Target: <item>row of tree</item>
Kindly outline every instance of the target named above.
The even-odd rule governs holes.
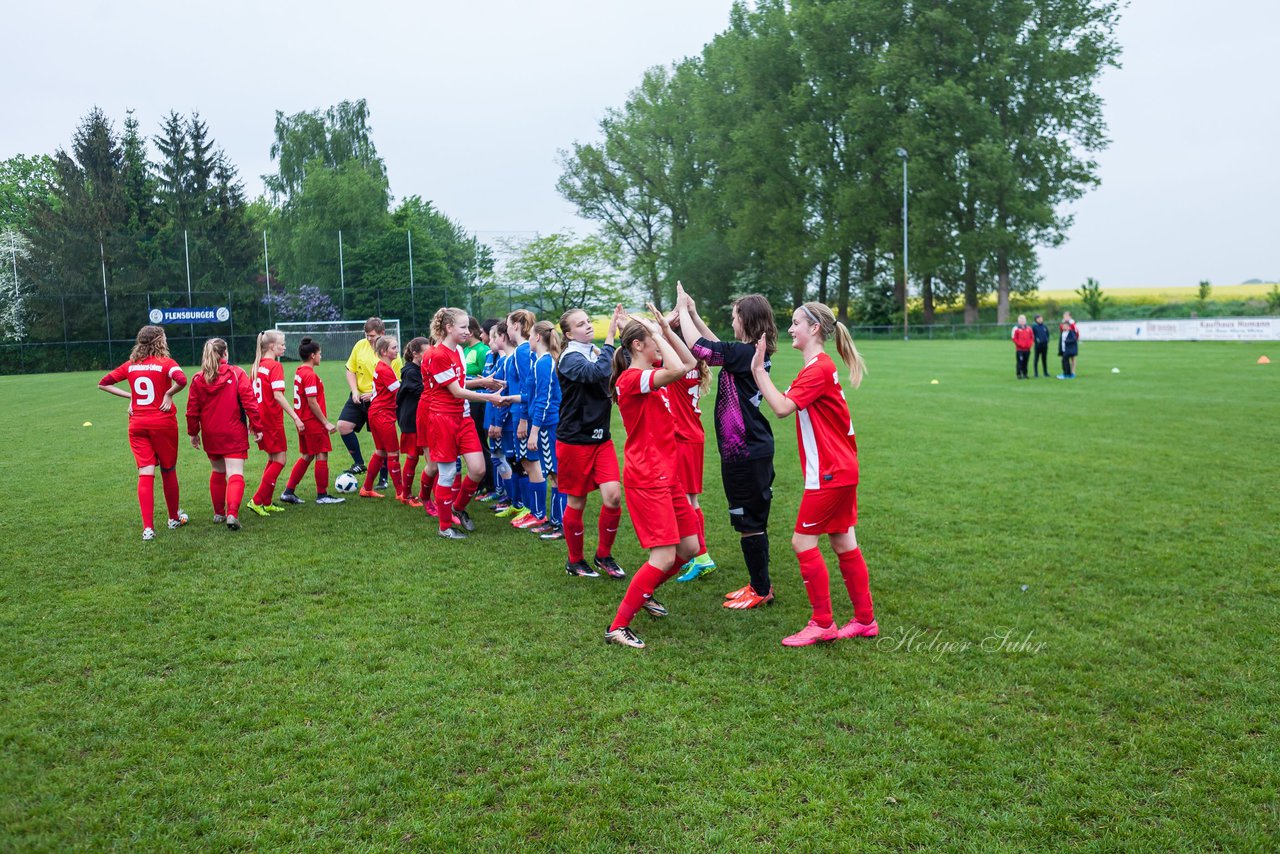
[[[996,290],[1000,322],[1007,321],[1010,292],[1036,287],[1036,248],[1060,244],[1072,220],[1065,205],[1098,183],[1094,154],[1108,142],[1095,82],[1117,59],[1118,0],[763,0],[734,6],[729,27],[693,58],[648,71],[622,107],[608,112],[599,124],[600,138],[563,151],[559,191],[623,248],[632,274],[659,305],[668,301],[679,278],[710,306],[725,306],[734,292],[762,291],[780,304],[794,304],[811,295],[835,305],[841,317],[872,323],[890,322],[903,304],[903,157],[910,167],[910,277],[919,284],[925,322],[931,322],[935,305],[964,302],[966,322],[976,322],[980,296]]]

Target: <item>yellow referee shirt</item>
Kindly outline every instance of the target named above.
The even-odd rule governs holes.
[[[366,339],[361,339],[353,348],[349,358],[346,363],[346,369],[350,371],[356,376],[357,388],[361,395],[373,391],[374,383],[374,374],[378,360],[373,347]],[[398,356],[390,365],[399,379],[404,360]]]

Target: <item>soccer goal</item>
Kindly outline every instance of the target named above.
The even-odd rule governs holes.
[[[343,321],[281,322],[274,327],[285,334],[286,351],[283,358],[296,361],[299,343],[305,337],[310,337],[319,343],[326,359],[345,361],[356,343],[364,336],[364,320]],[[383,319],[386,333],[394,337],[403,345],[399,319]]]

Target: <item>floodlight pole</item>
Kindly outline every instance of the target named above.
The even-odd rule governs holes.
[[[903,256],[904,318],[903,323],[904,341],[909,340],[908,325],[909,288],[908,263],[908,153],[905,148],[900,147],[896,149],[896,154],[902,159],[903,173],[903,201],[902,208],[903,230]]]
[[[264,263],[266,286],[266,292],[269,317],[269,321],[273,314],[272,302],[270,298],[271,294],[269,264],[269,257],[267,237],[267,231],[264,227],[263,231],[264,253]]]
[[[100,254],[103,286],[104,306],[104,311],[106,323],[109,362],[113,362],[111,335],[111,328],[109,312],[109,303],[107,289],[107,280],[105,266],[105,250],[102,242],[100,239]]]
[[[342,234],[341,230],[338,230],[338,235],[340,262],[340,284],[342,304],[341,311],[345,315],[345,281],[343,253]]]
[[[414,276],[412,252],[412,237],[411,230],[407,229],[409,271],[410,281],[411,311],[411,317],[415,332],[417,328],[416,313],[416,303],[414,293]]]

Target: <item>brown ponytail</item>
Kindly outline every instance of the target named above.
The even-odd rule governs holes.
[[[649,331],[643,324],[635,320],[631,320],[623,330],[619,341],[612,358],[612,371],[609,386],[609,392],[612,397],[616,391],[616,384],[622,373],[630,367],[631,361],[631,345],[638,341],[645,341],[649,336]]]
[[[562,349],[562,340],[560,334],[550,321],[543,320],[535,323],[531,331],[531,338],[537,338],[546,346],[554,361],[558,362]]]

